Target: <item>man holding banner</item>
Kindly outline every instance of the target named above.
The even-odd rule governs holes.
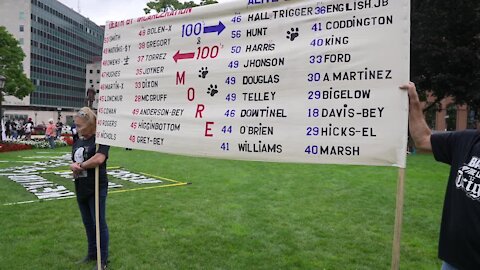
[[[418,149],[431,150],[436,160],[450,165],[451,167],[444,203],[441,225],[439,245],[439,258],[443,260],[442,270],[467,269],[471,270],[480,269],[480,130],[471,130],[456,132],[448,132],[432,133],[425,121],[415,85],[411,82],[407,85],[402,85],[400,88],[408,91],[410,105],[409,120],[409,131]]]

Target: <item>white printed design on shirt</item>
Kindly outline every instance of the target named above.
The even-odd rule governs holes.
[[[467,196],[474,200],[480,201],[480,158],[473,156],[468,164],[463,166],[458,170],[457,175],[455,182],[457,189],[464,190]]]
[[[81,147],[77,149],[76,150],[74,154],[74,158],[75,162],[79,162],[80,163],[85,161],[84,158],[85,147]],[[87,177],[87,171],[85,171],[87,170],[83,171],[77,176],[80,177]]]

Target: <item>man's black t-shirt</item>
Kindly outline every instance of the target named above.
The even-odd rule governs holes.
[[[98,151],[96,151],[95,136],[93,136],[88,139],[80,139],[76,141],[72,148],[72,162],[83,162],[89,159],[95,155],[95,153],[103,153],[106,157],[105,162],[102,163],[99,168],[99,183],[100,189],[106,189],[108,186],[108,181],[106,171],[106,163],[108,156],[109,146],[105,145],[99,145]],[[95,169],[93,168],[82,172],[75,180],[75,187],[78,200],[86,200],[89,196],[93,196],[95,192]]]
[[[441,226],[439,246],[439,257],[443,260],[455,267],[462,270],[476,270],[480,269],[480,132],[475,130],[469,130],[460,132],[448,132],[432,134],[431,141],[433,153],[436,160],[451,165],[450,173],[445,198]]]

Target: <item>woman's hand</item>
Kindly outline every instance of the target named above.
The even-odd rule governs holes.
[[[72,171],[74,175],[78,174],[82,171],[84,170],[80,167],[80,163],[74,162],[70,164],[70,168]]]

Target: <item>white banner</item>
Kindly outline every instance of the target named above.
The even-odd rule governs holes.
[[[339,1],[238,0],[237,1],[151,15],[139,18],[106,23],[98,112],[97,141],[101,144],[187,155],[232,159],[289,162],[380,165],[405,167],[407,137],[408,95],[397,87],[409,81],[410,0]]]

